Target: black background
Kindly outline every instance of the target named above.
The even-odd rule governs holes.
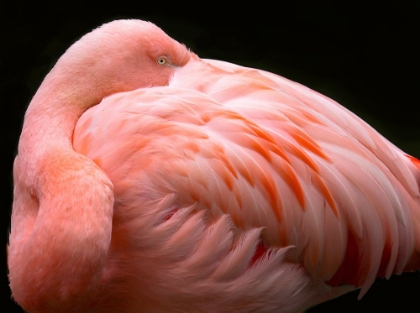
[[[299,82],[331,97],[360,116],[403,150],[420,158],[419,87],[420,1],[366,2],[362,5],[323,1],[303,2],[285,5],[282,1],[267,3],[258,0],[251,3],[240,2],[235,6],[204,2],[181,6],[178,2],[126,5],[121,1],[112,2],[67,3],[58,1],[52,5],[16,3],[1,6],[0,76],[1,146],[2,213],[1,238],[5,248],[9,229],[12,194],[12,166],[25,109],[45,75],[68,46],[82,35],[103,23],[118,18],[139,18],[152,21],[174,38],[184,43],[201,57],[219,59],[243,65],[265,69]],[[362,300],[357,302],[357,291],[313,309],[309,312],[420,312],[420,274],[416,272],[393,277],[390,281],[378,280]],[[6,258],[2,256],[2,283],[6,302],[1,302],[13,306],[8,288]],[[15,306],[6,312],[23,312]]]

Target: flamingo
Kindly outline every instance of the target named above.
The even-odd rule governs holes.
[[[65,52],[44,80],[27,108],[14,166],[14,198],[8,249],[9,280],[13,298],[26,310],[33,313],[62,312],[299,312],[359,288],[361,298],[377,278],[420,269],[420,161],[398,149],[357,116],[331,99],[304,86],[272,73],[216,60],[201,59],[150,22],[138,20],[117,20],[105,24],[85,35]]]

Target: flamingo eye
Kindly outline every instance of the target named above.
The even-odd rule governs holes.
[[[162,56],[158,58],[157,58],[156,62],[158,65],[162,65],[162,66],[167,64],[168,62],[167,58],[163,56]]]

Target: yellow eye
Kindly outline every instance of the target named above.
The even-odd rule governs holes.
[[[162,56],[160,57],[156,60],[156,63],[159,65],[166,65],[168,62],[166,58],[167,57]]]

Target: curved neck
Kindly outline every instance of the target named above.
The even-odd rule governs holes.
[[[72,136],[75,125],[81,114],[89,107],[99,102],[101,98],[94,85],[87,84],[82,80],[70,83],[54,68],[44,81],[28,107],[18,148],[18,155],[15,160],[14,171],[15,199],[14,199],[8,259],[10,283],[15,300],[30,312],[52,312],[61,311],[76,312],[89,305],[89,301],[97,291],[100,281],[111,238],[113,207],[113,195],[112,184],[104,173],[89,159],[75,152],[72,146]]]

